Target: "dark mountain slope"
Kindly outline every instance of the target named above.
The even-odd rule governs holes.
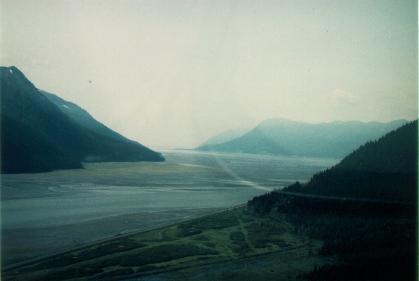
[[[48,137],[29,127],[6,116],[2,116],[1,121],[1,168],[2,172],[38,172],[49,171],[55,169],[61,169],[82,168],[79,158],[63,150],[55,143],[51,141]]]
[[[16,67],[0,67],[1,93],[1,113],[3,130],[1,135],[2,149],[2,172],[36,172],[67,168],[79,168],[82,161],[162,161],[163,159],[161,155],[137,143],[124,138],[119,138],[103,135],[87,127],[81,125],[64,113],[35,87]]]
[[[53,103],[67,116],[76,123],[81,126],[91,130],[97,134],[112,138],[117,140],[130,141],[118,133],[110,129],[95,119],[85,110],[79,106],[71,102],[65,100],[53,94],[40,90],[38,90]]]
[[[102,136],[103,139],[108,140],[108,145],[111,145],[115,149],[127,150],[127,153],[132,153],[138,157],[139,151],[146,158],[150,158],[159,161],[159,159],[155,157],[155,152],[137,142],[132,141],[107,127],[95,119],[85,110],[79,106],[71,102],[65,100],[53,94],[43,91],[39,91],[43,94],[60,109],[60,111],[78,125],[93,132],[98,135]],[[136,161],[135,158],[131,160],[127,157],[127,161]],[[113,157],[122,157],[120,156],[114,155]]]
[[[310,237],[322,240],[323,244],[319,254],[331,257],[335,260],[330,264],[316,268],[305,276],[308,280],[357,280],[370,281],[417,280],[417,162],[418,120],[405,125],[387,134],[378,140],[367,143],[343,159],[340,163],[326,171],[317,174],[306,184],[296,183],[284,189],[288,192],[275,191],[256,197],[248,202],[248,210],[262,216],[277,216],[279,221],[286,220],[294,226],[297,232],[304,233]]]
[[[416,200],[417,186],[417,179],[418,121],[413,121],[387,134],[378,140],[367,143],[356,150],[343,159],[339,164],[323,172],[317,174],[305,185],[295,184],[285,189],[287,190],[321,195],[363,198],[380,199],[411,202]]]
[[[351,170],[375,172],[386,173],[417,173],[417,145],[418,121],[413,121],[395,130],[390,132],[376,141],[371,141],[360,147],[355,151],[344,158],[335,168],[343,170]]]
[[[330,157],[339,158],[343,157],[367,141],[376,139],[407,122],[406,120],[397,120],[389,123],[369,122],[368,123],[355,121],[311,124],[283,119],[270,119],[262,122],[257,127],[240,137],[224,143],[213,145],[207,145],[199,147],[198,150],[233,152],[280,154],[300,156],[317,157]]]

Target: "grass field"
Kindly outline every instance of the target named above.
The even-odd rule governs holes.
[[[325,263],[325,259],[316,254],[321,247],[321,243],[306,236],[295,232],[293,226],[284,221],[273,220],[268,217],[259,217],[249,214],[244,206],[234,209],[150,231],[117,238],[46,258],[4,271],[2,280],[127,280],[153,280],[158,276],[158,280],[191,280],[195,278],[202,280],[245,280],[242,275],[253,276],[251,280],[269,280],[270,276],[275,280],[278,272],[289,277],[286,281]],[[203,276],[199,277],[203,270],[209,272]],[[259,274],[264,279],[257,279]]]

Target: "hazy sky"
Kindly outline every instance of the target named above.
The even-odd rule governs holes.
[[[85,108],[96,118],[117,131],[154,148],[165,147],[193,147],[210,136],[226,129],[251,126],[266,118],[279,117],[312,122],[338,120],[390,120],[400,118],[417,118],[417,1],[413,0],[343,0],[317,1],[279,0],[275,1],[181,0],[115,1],[1,0],[1,65],[17,65],[38,88],[52,92]]]

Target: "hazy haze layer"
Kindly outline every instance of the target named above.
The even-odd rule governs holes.
[[[394,0],[316,1],[160,1],[88,1],[2,0],[1,5],[1,65],[17,65],[39,88],[56,94],[85,108],[96,118],[118,132],[152,147],[194,147],[209,137],[226,129],[253,126],[265,118],[281,117],[310,122],[341,120],[385,121],[402,118],[412,119],[417,117],[417,2],[413,0],[399,1]]]

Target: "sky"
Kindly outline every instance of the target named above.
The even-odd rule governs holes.
[[[152,148],[192,148],[217,133],[234,128],[250,128],[266,118],[283,118],[311,122],[326,122],[336,120],[386,121],[403,118],[417,119],[417,17],[418,9],[416,0],[279,0],[275,1],[231,0],[88,0],[0,0],[0,63],[4,66],[15,65],[39,88],[56,94],[83,107],[97,119],[113,129]]]

